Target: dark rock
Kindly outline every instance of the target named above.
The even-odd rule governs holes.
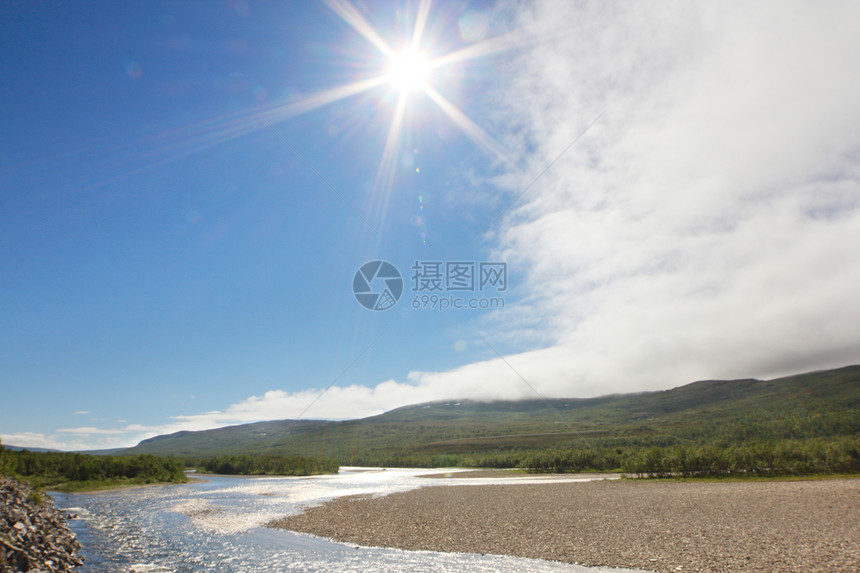
[[[74,555],[81,548],[79,543],[67,525],[65,517],[54,505],[52,500],[47,499],[38,507],[29,501],[33,492],[31,488],[8,477],[0,476],[0,573],[13,572],[42,572],[51,573],[71,571],[74,567],[82,564],[82,560]]]

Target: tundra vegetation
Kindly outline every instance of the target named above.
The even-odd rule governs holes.
[[[482,402],[472,401],[447,401],[403,407],[374,417],[339,422],[319,420],[287,420],[264,422],[198,432],[182,432],[146,440],[127,452],[194,457],[267,454],[331,458],[343,465],[394,467],[444,467],[519,468],[537,472],[618,471],[644,476],[777,476],[860,473],[860,365],[769,380],[700,381],[663,391],[589,398]]]
[[[160,483],[183,483],[188,481],[181,460],[159,457],[149,454],[127,456],[119,455],[91,455],[78,453],[15,451],[4,449],[0,444],[0,473],[25,481],[33,487],[36,496],[43,489],[71,492]]]
[[[329,473],[337,473],[340,468],[336,460],[325,458],[316,458],[300,456],[289,456],[269,454],[257,455],[227,455],[208,458],[190,458],[185,460],[186,465],[207,473],[218,474],[245,475],[276,475],[305,476]]]
[[[25,481],[34,487],[34,496],[40,496],[39,490],[49,489],[68,492],[87,491],[139,485],[185,483],[189,481],[184,470],[189,467],[212,474],[305,476],[325,473],[336,473],[339,469],[337,462],[333,459],[277,455],[230,455],[201,458],[160,457],[149,454],[125,455],[93,455],[80,453],[15,451],[4,449],[0,443],[0,473]]]
[[[518,468],[534,472],[620,471],[637,476],[794,476],[860,473],[860,365],[769,380],[700,381],[663,391],[592,398],[480,402],[474,401],[446,401],[402,407],[377,416],[343,421],[309,420],[269,421],[195,432],[182,432],[148,439],[116,456],[97,456],[98,462],[80,454],[59,454],[54,462],[31,453],[16,458],[16,470],[58,481],[175,479],[183,465],[211,473],[281,475],[307,475],[337,471],[337,465],[389,467],[445,467]]]

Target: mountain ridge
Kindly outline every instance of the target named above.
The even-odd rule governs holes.
[[[773,379],[702,380],[664,390],[600,396],[591,398],[535,399],[512,401],[444,400],[399,407],[374,416],[344,421],[310,420],[276,420],[158,436],[143,441],[122,453],[151,453],[163,455],[198,456],[243,453],[271,453],[333,456],[346,465],[414,459],[419,461],[432,456],[554,447],[613,447],[704,443],[718,439],[728,442],[850,435],[860,435],[860,364],[835,369],[815,371]]]

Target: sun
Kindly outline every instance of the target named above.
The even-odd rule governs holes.
[[[375,75],[320,91],[283,105],[274,106],[263,115],[255,114],[267,125],[379,88],[388,88],[378,102],[391,107],[387,133],[373,189],[384,199],[391,191],[403,145],[403,132],[422,119],[421,106],[431,102],[457,127],[483,151],[497,160],[507,160],[507,154],[504,148],[440,91],[446,82],[444,68],[505,51],[517,45],[517,37],[506,35],[482,40],[459,49],[429,58],[427,54],[434,54],[440,51],[431,34],[424,35],[430,18],[431,0],[413,0],[417,5],[411,37],[402,34],[398,38],[402,49],[398,52],[368,20],[365,13],[354,4],[354,0],[321,0],[325,5],[379,52],[367,60],[367,69],[372,68]],[[413,98],[424,95],[427,101],[413,102]]]
[[[389,61],[385,77],[390,84],[398,88],[403,92],[411,92],[422,89],[428,85],[431,67],[430,62],[420,53],[409,46],[393,56]]]

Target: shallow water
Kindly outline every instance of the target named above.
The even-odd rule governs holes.
[[[93,494],[52,494],[58,506],[78,516],[69,523],[83,545],[82,554],[86,561],[82,572],[190,572],[194,571],[245,572],[282,571],[335,572],[359,571],[458,572],[466,571],[512,573],[521,571],[583,573],[632,571],[618,569],[590,568],[547,561],[488,555],[405,551],[393,549],[357,547],[303,534],[263,526],[272,519],[301,512],[302,508],[341,496],[360,494],[383,495],[430,485],[478,485],[495,483],[559,481],[555,478],[526,477],[485,479],[477,478],[434,480],[417,477],[428,470],[373,470],[346,468],[336,475],[301,478],[251,478],[206,476],[207,481],[182,485],[158,486]]]

